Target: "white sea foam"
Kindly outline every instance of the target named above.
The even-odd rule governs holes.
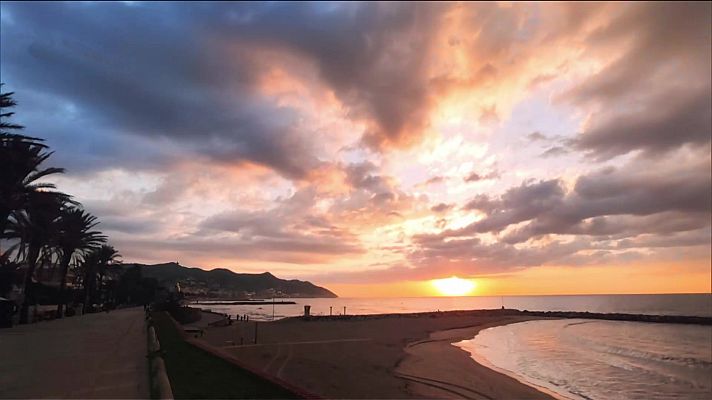
[[[540,320],[495,327],[481,331],[474,339],[456,344],[471,353],[474,358],[531,385],[545,388],[567,398],[580,399],[712,399],[712,327],[708,326],[589,320]]]

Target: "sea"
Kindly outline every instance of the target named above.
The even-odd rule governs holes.
[[[222,305],[202,303],[194,306],[234,316],[247,315],[253,320],[265,321],[303,315],[305,306],[310,306],[310,315],[354,315],[421,312],[504,308],[534,311],[585,311],[603,313],[620,313],[662,315],[704,316],[712,318],[712,294],[638,294],[634,295],[568,295],[546,296],[513,296],[425,297],[391,298],[322,298],[274,299],[278,301],[292,301],[297,304],[259,305]]]
[[[562,399],[712,399],[712,326],[570,319],[530,321],[486,329],[478,333],[473,339],[455,344],[469,352],[475,361],[511,376],[526,384],[542,389]]]
[[[562,399],[712,399],[712,326],[575,319],[529,321],[490,328],[473,334],[473,338],[456,344],[478,362]],[[303,315],[305,306],[310,306],[310,315],[354,315],[504,308],[535,311],[585,311],[603,313],[618,313],[712,317],[712,293],[706,294],[515,296],[493,297],[367,298],[303,299],[276,299],[293,301],[297,304],[227,305],[203,304],[198,307],[235,316],[247,315],[254,320],[270,320]]]

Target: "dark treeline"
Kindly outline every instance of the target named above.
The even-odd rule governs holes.
[[[23,126],[12,121],[16,104],[11,93],[0,93],[0,297],[7,298],[0,301],[0,321],[19,308],[19,323],[28,323],[30,306],[40,303],[57,304],[56,318],[74,314],[74,309],[64,306],[82,304],[82,312],[95,311],[94,304],[101,304],[105,309],[121,304],[146,304],[154,296],[157,286],[155,279],[143,278],[139,267],[124,269],[121,265],[121,256],[115,248],[108,244],[108,238],[96,229],[100,222],[70,195],[59,191],[51,181],[52,176],[64,173],[64,169],[46,166],[53,153],[41,138],[25,134]]]

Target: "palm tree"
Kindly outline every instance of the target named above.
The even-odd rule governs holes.
[[[11,132],[21,130],[22,126],[10,122],[6,119],[12,116],[14,112],[7,112],[6,109],[14,106],[15,102],[11,99],[12,93],[2,93],[0,97],[0,240],[8,238],[5,233],[11,213],[22,209],[27,200],[28,193],[41,189],[53,189],[54,185],[50,183],[41,183],[37,181],[49,175],[64,172],[63,168],[40,168],[41,164],[51,156],[52,152],[47,152],[47,146],[41,143],[42,139],[34,138]]]
[[[0,133],[6,134],[8,130],[19,130],[23,129],[23,126],[9,122],[7,119],[11,117],[15,113],[6,110],[15,106],[16,102],[12,98],[13,92],[8,92],[6,93],[0,93]],[[0,83],[0,87],[4,84]]]
[[[80,266],[76,270],[81,272],[83,276],[81,282],[83,288],[84,294],[82,313],[86,314],[89,309],[89,306],[96,283],[96,273],[98,261],[98,249],[95,249],[83,255]]]
[[[98,276],[98,286],[100,290],[102,286],[105,274],[112,265],[120,264],[121,256],[113,246],[109,245],[103,245],[88,254],[85,258],[85,273],[84,286],[85,292],[84,311],[86,312],[97,282],[97,274]]]
[[[92,230],[98,223],[97,218],[78,207],[64,207],[60,213],[60,217],[58,223],[58,235],[56,244],[61,253],[59,266],[60,274],[59,297],[57,309],[57,318],[62,318],[64,302],[64,294],[66,286],[66,278],[69,266],[73,256],[97,249],[97,247],[106,241],[106,236],[102,235],[100,231]]]
[[[15,137],[10,139],[0,138],[0,234],[4,234],[10,214],[14,211],[22,209],[27,200],[28,193],[41,189],[51,189],[55,188],[54,184],[43,182],[37,182],[42,178],[52,174],[63,173],[65,169],[59,168],[43,168],[39,166],[53,154],[46,151],[44,146]]]
[[[113,246],[109,245],[103,245],[99,248],[98,253],[99,255],[98,272],[100,276],[100,282],[102,282],[104,276],[110,267],[121,263],[121,255]]]
[[[18,252],[18,257],[22,257],[27,265],[27,269],[24,280],[24,298],[20,313],[20,324],[27,323],[30,303],[34,297],[32,281],[41,251],[51,246],[57,236],[62,208],[66,206],[69,196],[56,192],[36,190],[27,193],[27,202],[22,210],[13,212],[11,222],[11,236],[16,237],[20,240],[20,246]]]

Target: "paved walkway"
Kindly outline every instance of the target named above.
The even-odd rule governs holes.
[[[18,326],[8,329],[0,329],[0,398],[120,398],[133,399],[150,397],[149,391],[146,334],[143,309],[139,307],[38,323]]]

